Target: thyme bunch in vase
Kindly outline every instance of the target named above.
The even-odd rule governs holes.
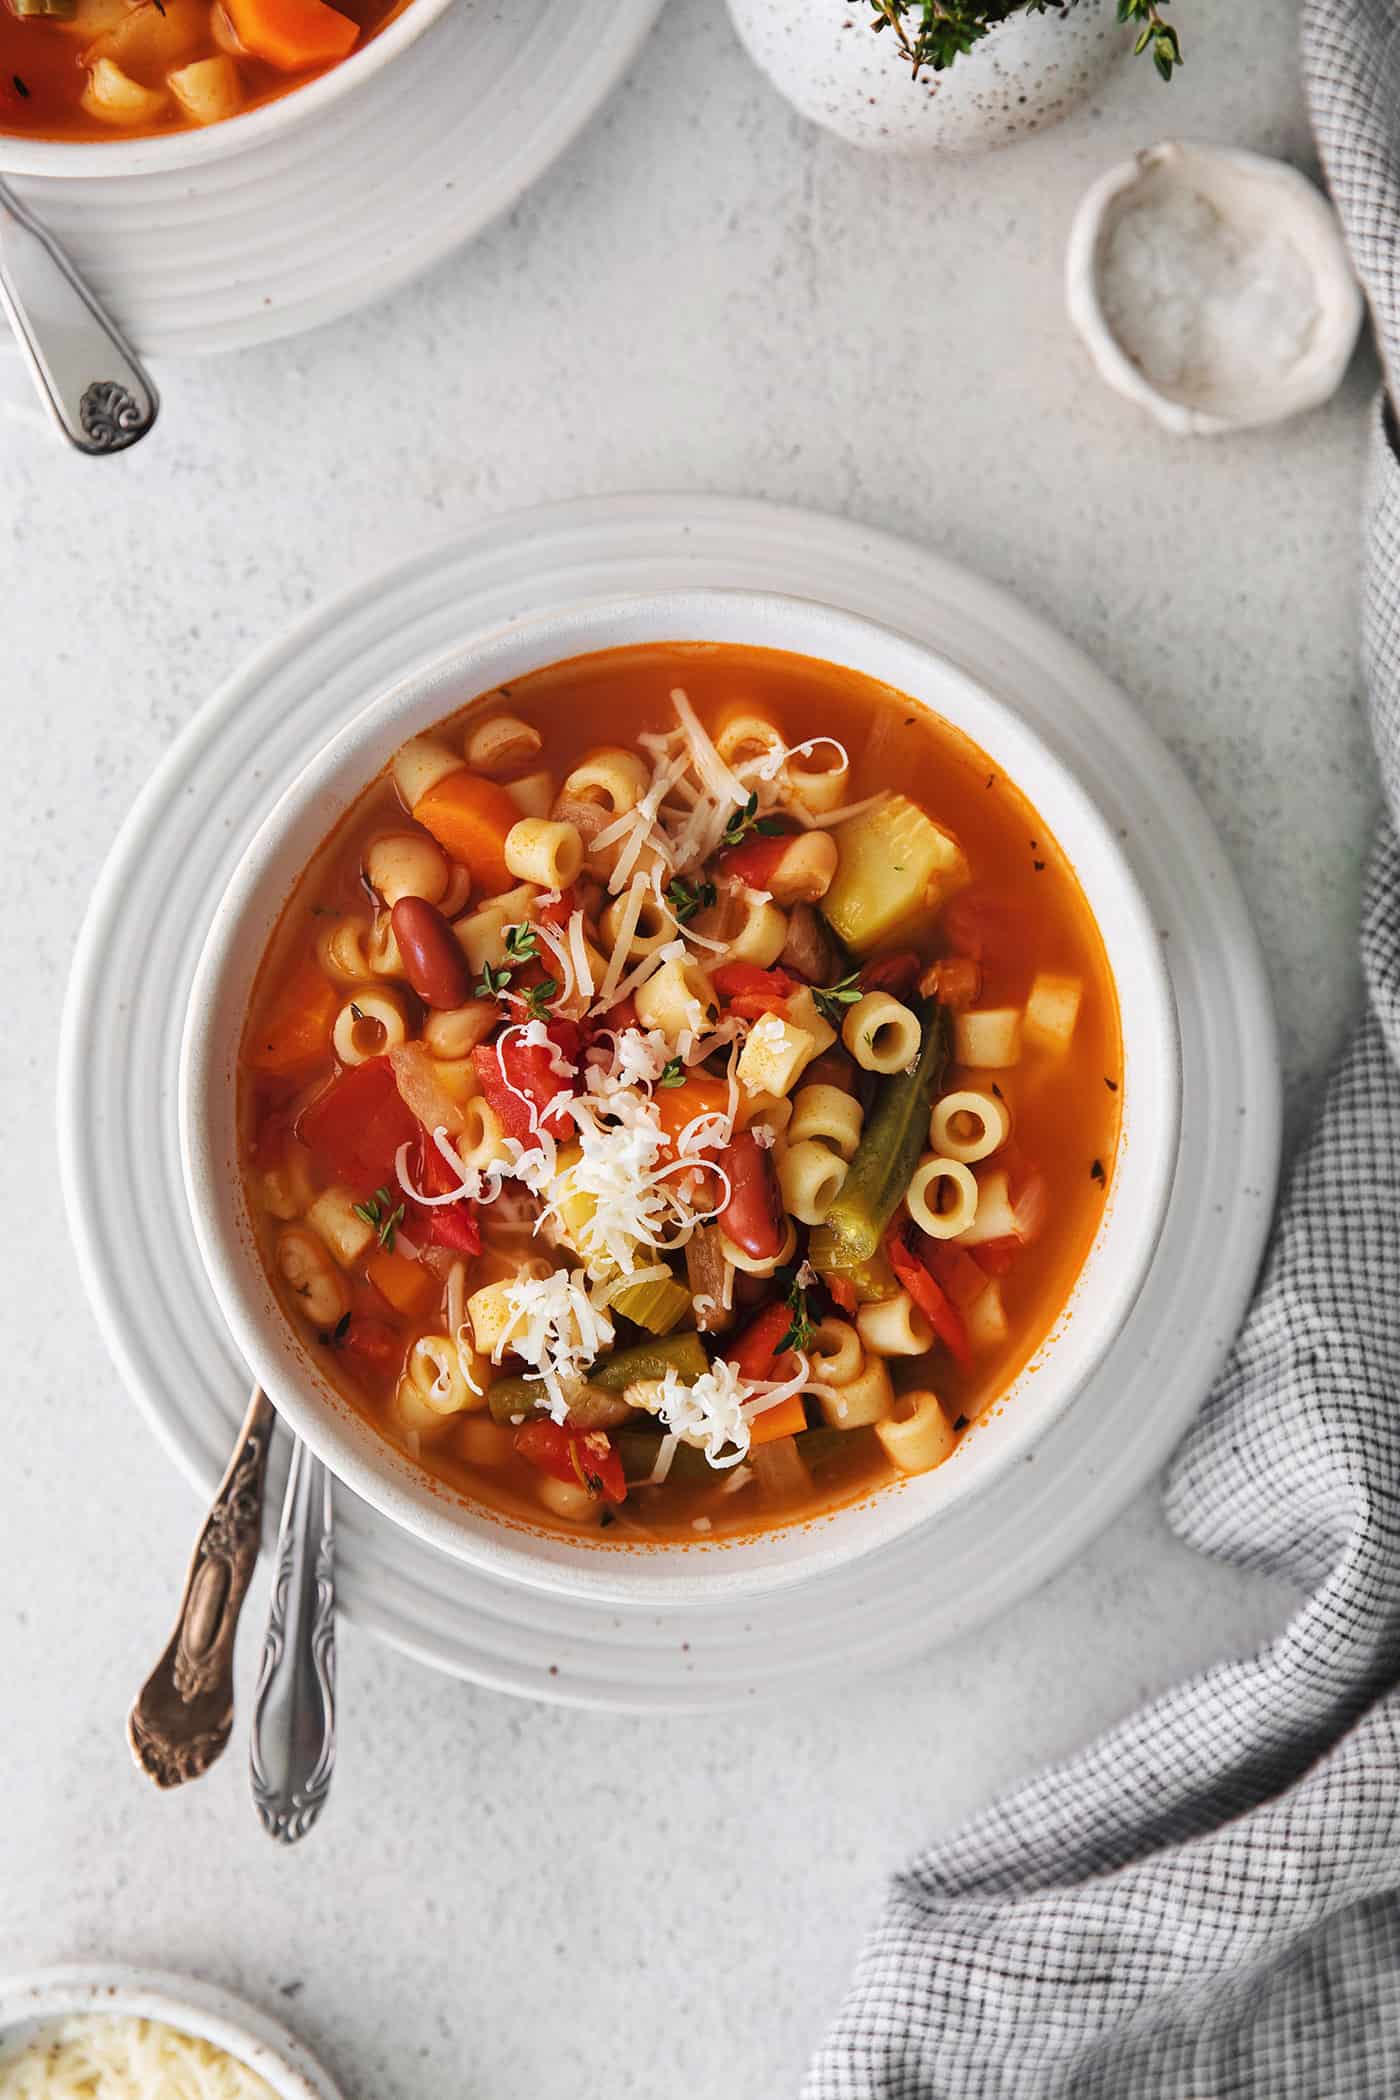
[[[891,31],[915,80],[925,71],[943,72],[971,50],[998,25],[1017,13],[1063,12],[1070,0],[861,0],[872,9],[871,28],[876,32]],[[1154,68],[1168,82],[1182,59],[1178,33],[1161,11],[1167,0],[1116,0],[1117,20],[1126,26],[1135,26],[1135,54],[1151,51]]]

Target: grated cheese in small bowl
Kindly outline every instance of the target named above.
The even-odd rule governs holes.
[[[0,2100],[278,2100],[273,2088],[242,2061],[205,2039],[187,2033],[159,2021],[127,2015],[83,2014],[72,2014],[42,2027],[16,2054],[0,2055]]]

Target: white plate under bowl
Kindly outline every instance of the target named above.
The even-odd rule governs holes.
[[[125,1383],[204,1498],[218,1479],[245,1401],[247,1377],[223,1326],[196,1250],[183,1187],[176,1113],[179,1042],[196,960],[232,868],[285,786],[334,731],[405,670],[432,662],[462,633],[589,598],[739,584],[838,604],[927,642],[1016,709],[1077,776],[1119,836],[1165,940],[1182,1041],[1182,1133],[1173,1191],[1154,1266],[1117,1342],[1081,1394],[1030,1455],[986,1494],[912,1536],[789,1590],[668,1611],[534,1591],[419,1544],[343,1489],[337,1498],[339,1593],[346,1612],[404,1650],[464,1677],[526,1695],[628,1709],[723,1706],[903,1660],[984,1620],[1039,1584],[1105,1525],[1163,1464],[1214,1377],[1249,1298],[1272,1209],[1280,1146],[1279,1074],[1272,1013],[1256,943],[1227,859],[1185,777],[1122,693],[1080,653],[999,589],[904,541],[834,519],[739,499],[687,495],[594,499],[493,520],[321,609],[243,670],[190,725],[138,800],[100,878],[79,947],[65,1014],[59,1078],[61,1160],[71,1226],[88,1291]]]
[[[463,637],[424,671],[398,681],[336,735],[289,787],[249,847],[217,911],[191,994],[182,1065],[182,1128],[188,1196],[208,1273],[241,1353],[281,1412],[342,1481],[416,1536],[505,1577],[555,1590],[662,1607],[810,1581],[814,1575],[945,1518],[966,1498],[982,1499],[1041,1442],[1104,1358],[1141,1288],[1157,1242],[1174,1173],[1179,1113],[1179,1044],[1162,940],[1117,837],[1074,777],[1015,711],[937,653],[888,628],[803,598],[752,591],[693,590],[618,596],[549,609]],[[334,1390],[301,1325],[291,1320],[267,1278],[238,1165],[236,1053],[261,959],[294,886],[331,828],[403,745],[483,693],[512,689],[530,674],[595,652],[671,641],[774,649],[844,667],[900,695],[900,705],[942,717],[972,741],[985,764],[1014,784],[1073,867],[1100,933],[1120,1006],[1123,1062],[1118,1160],[1092,1243],[1066,1306],[998,1406],[989,1409],[942,1467],[863,1496],[838,1512],[742,1538],[697,1538],[642,1552],[615,1531],[583,1539],[533,1530],[443,1489]]]
[[[230,157],[192,168],[116,176],[101,173],[103,146],[94,144],[92,176],[10,176],[11,186],[51,230],[136,347],[150,355],[239,349],[319,326],[408,282],[503,213],[560,156],[620,80],[660,11],[657,0],[455,0],[436,22],[351,92]],[[11,165],[0,134],[0,173]]]
[[[342,2100],[339,2090],[307,2049],[284,2026],[222,1988],[179,1975],[119,1965],[80,1964],[45,1969],[0,1979],[0,2060],[52,2029],[55,2023],[71,2015],[127,2016],[151,2019],[206,2040],[250,2067],[284,2100]]]

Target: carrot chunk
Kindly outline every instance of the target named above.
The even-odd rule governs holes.
[[[336,990],[314,963],[306,959],[294,970],[281,987],[251,1045],[247,1061],[254,1070],[269,1074],[286,1074],[323,1056],[338,1003]]]
[[[251,53],[282,71],[297,72],[345,58],[360,34],[358,23],[320,0],[228,0],[228,8],[238,37]]]
[[[381,1248],[366,1261],[365,1272],[370,1281],[397,1313],[413,1318],[423,1311],[440,1290],[439,1281],[432,1271],[396,1251]]]
[[[469,870],[475,890],[485,895],[497,894],[512,886],[513,879],[504,859],[505,838],[520,816],[520,810],[503,788],[464,769],[447,775],[418,800],[413,809],[414,818],[432,834],[454,860]]]
[[[801,1395],[793,1394],[750,1419],[750,1440],[752,1445],[763,1445],[784,1436],[800,1434],[807,1428],[805,1409]]]

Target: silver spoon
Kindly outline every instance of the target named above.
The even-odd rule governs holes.
[[[332,1502],[330,1476],[299,1438],[294,1443],[284,1502],[268,1621],[250,1739],[250,1778],[255,1805],[266,1832],[281,1843],[294,1843],[312,1827],[324,1805],[332,1777],[335,1752],[335,1672]]]
[[[156,390],[133,350],[81,280],[64,251],[0,179],[0,305],[7,314],[41,396],[66,439],[89,456],[124,450],[151,430],[160,408]]]
[[[282,1842],[293,1842],[310,1828],[325,1803],[335,1752],[333,1536],[329,1475],[298,1438],[294,1437],[251,1737],[250,1762],[254,1798],[265,1828]],[[234,1644],[240,1612],[257,1562],[267,1458],[277,1418],[272,1403],[255,1387],[226,1470],[199,1536],[187,1576],[175,1627],[159,1661],[131,1707],[127,1736],[137,1762],[162,1789],[202,1776],[223,1750],[231,1732],[234,1708]]]
[[[239,1615],[258,1556],[267,1455],[276,1419],[271,1401],[255,1386],[226,1469],[198,1539],[188,1571],[175,1627],[161,1658],[140,1691],[128,1717],[128,1740],[137,1762],[161,1788],[170,1788],[200,1776],[220,1755],[231,1732],[234,1702],[234,1645]]]

